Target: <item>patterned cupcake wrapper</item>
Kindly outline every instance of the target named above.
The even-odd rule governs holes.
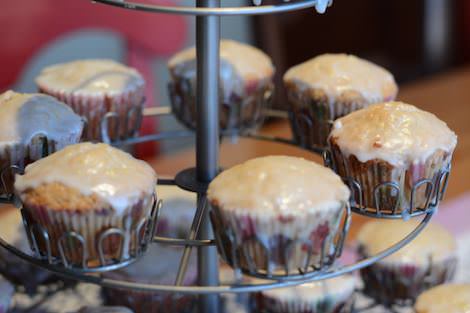
[[[266,110],[270,107],[274,86],[271,79],[267,79],[259,82],[257,86],[252,90],[247,91],[245,96],[240,96],[234,91],[222,89],[228,87],[221,87],[221,95],[222,94],[230,94],[230,97],[221,97],[219,105],[220,115],[219,125],[222,130],[249,130],[256,129],[263,124],[266,114]],[[196,110],[197,106],[196,101],[196,87],[192,80],[187,78],[179,77],[173,80],[168,86],[171,102],[172,112],[182,124],[191,129],[195,129],[197,118]]]
[[[387,264],[381,263],[377,263],[365,268],[360,271],[361,276],[364,283],[364,293],[382,304],[388,305],[413,303],[421,293],[435,286],[451,281],[456,271],[457,261],[457,257],[452,257],[440,262],[431,262],[426,266]]]
[[[349,156],[343,155],[334,139],[330,139],[330,143],[333,165],[334,169],[350,187],[352,195],[351,205],[369,213],[386,214],[414,213],[418,210],[423,210],[436,207],[443,195],[449,172],[452,154],[446,153],[440,150],[433,154],[423,163],[412,164],[409,168],[398,168],[384,161],[376,160],[361,162],[353,155]]]
[[[287,301],[277,298],[267,296],[262,293],[259,293],[252,295],[254,304],[251,309],[251,312],[272,313],[353,313],[354,299],[353,293],[346,299],[335,299],[327,295],[322,299],[315,302],[311,301],[304,301],[300,300],[296,301]]]
[[[98,96],[79,94],[75,94],[48,88],[45,86],[39,86],[39,91],[46,94],[50,95],[67,104],[73,109],[75,113],[86,119],[86,127],[83,133],[84,139],[90,141],[102,141],[107,142],[117,140],[123,140],[137,135],[141,125],[144,102],[144,86],[142,85],[132,90],[126,91],[114,96]]]
[[[326,148],[328,145],[327,140],[334,120],[365,107],[369,104],[365,102],[353,101],[348,102],[342,101],[338,101],[330,102],[327,98],[321,99],[312,98],[308,89],[300,89],[294,85],[287,85],[287,96],[290,108],[290,124],[294,139],[300,146],[311,148]]]
[[[197,296],[172,294],[166,293],[160,293],[144,292],[125,290],[107,288],[103,288],[104,303],[107,305],[120,306],[124,306],[130,308],[135,313],[189,313],[193,312],[197,304]]]
[[[3,148],[0,152],[0,170],[1,174],[0,185],[0,195],[13,193],[14,175],[19,172],[23,171],[26,165],[42,158],[69,145],[79,142],[81,134],[71,135],[72,136],[62,138],[58,141],[48,139],[46,135],[39,134],[34,136],[28,144],[22,143],[14,143]]]
[[[261,216],[252,216],[230,211],[225,211],[213,204],[211,213],[211,217],[219,253],[222,257],[231,267],[239,268],[248,273],[265,275],[276,274],[298,274],[299,270],[304,271],[330,266],[341,253],[345,232],[345,226],[341,223],[344,217],[342,209],[334,210],[324,215],[312,214],[298,218],[287,218],[279,217],[271,220]]]
[[[34,251],[51,262],[61,261],[64,265],[82,268],[91,268],[121,262],[138,255],[144,250],[154,231],[153,202],[153,196],[145,196],[136,204],[119,213],[111,208],[104,208],[100,210],[78,211],[66,209],[60,210],[53,210],[43,207],[31,206],[24,202],[22,211],[27,233]]]

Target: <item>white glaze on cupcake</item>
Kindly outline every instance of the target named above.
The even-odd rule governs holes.
[[[65,93],[80,96],[114,96],[138,89],[143,87],[145,83],[143,77],[134,69],[108,59],[88,59],[53,65],[45,68],[36,79],[37,86],[56,93]]]
[[[8,91],[0,95],[0,154],[8,146],[12,144],[21,143],[26,145],[30,143],[33,137],[37,135],[43,134],[50,140],[61,142],[61,138],[74,138],[78,141],[82,132],[83,122],[78,115],[75,114],[70,107],[50,96],[39,94],[23,94],[10,91]]]
[[[350,194],[349,190],[335,173],[327,168],[302,158],[285,156],[268,156],[250,160],[235,166],[219,174],[210,184],[207,195],[211,203],[224,211],[226,215],[242,219],[247,216],[258,222],[256,227],[258,236],[267,237],[282,234],[290,238],[309,238],[311,231],[328,221],[334,221],[348,199]],[[309,224],[306,228],[304,223]],[[329,225],[330,229],[335,226]]]
[[[388,71],[383,68],[368,61],[364,60],[352,55],[342,54],[324,54],[311,59],[289,69],[284,76],[284,82],[296,84],[300,89],[321,90],[327,95],[330,103],[347,92],[355,92],[360,94],[364,99],[370,103],[384,101],[384,99],[394,98],[397,92],[397,87],[393,77]]]
[[[421,294],[418,298],[415,305],[415,309],[417,313],[466,313],[470,312],[470,284],[445,284],[433,288]]]
[[[234,91],[239,95],[245,94],[245,86],[254,81],[259,81],[273,76],[274,72],[274,67],[270,58],[262,51],[252,46],[231,40],[223,39],[220,44],[220,79],[222,86],[226,85],[232,87],[223,89],[231,92]],[[191,79],[195,79],[196,75],[196,49],[193,47],[178,53],[171,58],[168,63],[168,67],[174,76],[182,76]],[[226,99],[230,96],[226,94]]]
[[[424,163],[427,158],[439,150],[449,153],[453,152],[457,142],[457,137],[453,131],[449,129],[446,123],[440,120],[433,114],[419,109],[415,106],[400,102],[389,102],[370,106],[366,108],[352,113],[336,120],[329,138],[334,138],[342,153],[346,156],[353,155],[361,162],[365,162],[376,159],[383,160],[396,167],[408,167],[413,164]]]
[[[225,210],[244,210],[252,214],[270,216],[284,215],[288,216],[303,215],[309,212],[316,212],[324,210],[328,210],[332,207],[338,207],[349,198],[349,190],[335,173],[327,168],[302,158],[285,156],[268,156],[250,160],[235,166],[219,174],[211,183],[208,190],[208,198],[216,202],[219,207]]]
[[[153,169],[145,162],[134,158],[129,154],[105,144],[82,143],[69,146],[60,151],[27,166],[24,175],[16,175],[15,191],[20,195],[26,190],[37,187],[42,184],[57,182],[69,187],[75,188],[85,195],[95,194],[108,203],[116,210],[123,210],[137,203],[143,195],[153,195],[157,178]]]
[[[346,302],[353,294],[356,282],[354,276],[346,275],[322,281],[308,283],[293,287],[268,290],[260,292],[262,295],[280,302],[285,305],[300,306],[307,308],[315,307],[320,301],[324,301],[330,299],[336,303]]]
[[[454,237],[445,229],[441,225],[430,223],[413,241],[398,251],[379,262],[386,264],[427,266],[430,262],[437,263],[456,257],[456,242]],[[393,220],[383,221],[375,221],[369,222],[361,228],[357,238],[358,244],[363,247],[367,255],[375,255],[396,243],[414,230],[418,225],[420,220],[412,219],[408,221],[397,221]]]

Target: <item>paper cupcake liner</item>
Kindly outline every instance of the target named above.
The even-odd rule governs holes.
[[[39,86],[39,91],[54,97],[67,104],[73,109],[75,113],[85,118],[87,122],[86,127],[83,133],[83,138],[88,141],[106,141],[123,140],[127,138],[135,136],[140,128],[142,119],[142,114],[144,103],[144,85],[136,87],[134,90],[124,91],[117,95],[99,95],[75,94],[53,89],[46,86]],[[117,117],[104,118],[109,113],[114,113]],[[103,126],[105,133],[103,133],[102,125],[106,119],[108,128]]]
[[[312,270],[308,266],[324,267],[332,264],[341,250],[342,241],[340,239],[342,232],[341,224],[343,213],[343,208],[332,209],[326,212],[296,216],[269,218],[262,216],[252,216],[242,212],[226,211],[212,203],[211,217],[219,252],[223,259],[231,266],[251,273],[255,272],[283,274],[299,273],[298,269],[305,270]]]
[[[411,264],[393,264],[377,263],[360,270],[361,277],[364,283],[364,293],[373,298],[380,303],[387,305],[399,304],[409,302],[414,302],[419,295],[426,290],[449,281],[452,279],[456,271],[457,261],[457,257],[449,257],[448,259],[438,262],[432,262],[424,267]]]
[[[139,202],[120,212],[110,208],[77,211],[66,208],[62,210],[54,210],[44,207],[31,205],[24,202],[22,212],[27,225],[28,236],[32,232],[40,254],[44,257],[48,256],[48,243],[41,234],[41,230],[47,233],[51,256],[55,259],[62,260],[64,255],[68,265],[84,268],[110,264],[109,262],[123,261],[138,255],[148,242],[150,237],[145,232],[151,221],[153,196],[145,196]],[[99,253],[101,236],[103,236],[101,247],[106,264],[102,264]],[[105,232],[109,233],[111,229],[122,233],[122,237],[115,233],[105,237]],[[63,256],[59,246],[63,247]]]
[[[23,170],[28,164],[38,160],[67,146],[79,142],[81,133],[80,134],[62,138],[58,141],[49,139],[44,135],[37,135],[31,139],[30,143],[14,143],[6,145],[0,149],[0,173],[3,178],[3,184],[0,176],[0,194],[9,194],[13,193],[14,175],[18,172],[11,168],[13,166],[18,167],[19,170]]]
[[[354,299],[353,292],[348,299],[336,299],[325,294],[325,298],[317,301],[318,302],[297,300],[287,301],[277,298],[267,296],[262,293],[253,294],[254,300],[254,305],[251,310],[251,312],[274,313],[353,313]]]
[[[240,96],[234,91],[222,89],[228,87],[220,87],[221,89],[221,95],[230,94],[229,97],[220,96],[219,111],[219,124],[221,129],[226,130],[249,130],[256,129],[262,125],[266,115],[266,111],[270,106],[274,85],[271,79],[267,79],[257,83],[255,87],[247,88],[245,96]],[[189,78],[179,77],[174,79],[168,85],[171,102],[172,111],[179,121],[187,127],[195,130],[197,118],[196,110],[197,106],[196,101],[196,87]]]
[[[452,154],[439,150],[432,155],[423,163],[412,164],[409,168],[399,168],[381,160],[371,160],[364,163],[359,161],[354,155],[347,156],[343,154],[334,139],[330,139],[330,143],[333,165],[334,169],[350,187],[353,197],[351,206],[367,209],[371,209],[375,212],[387,214],[398,214],[406,210],[411,213],[418,209],[427,209],[431,204],[436,205],[442,196],[444,179],[451,162]],[[420,181],[427,179],[431,182],[419,185]],[[359,191],[358,184],[363,191]],[[411,202],[413,193],[413,204]],[[389,185],[394,184],[395,188]]]
[[[290,109],[290,124],[294,139],[299,145],[306,147],[326,148],[328,145],[327,141],[332,125],[333,120],[370,105],[370,103],[363,101],[352,101],[339,100],[332,102],[325,97],[320,97],[316,98],[312,97],[310,89],[297,87],[295,84],[286,85],[288,102]]]
[[[107,305],[120,306],[124,306],[130,308],[135,313],[192,313],[197,304],[197,296],[185,295],[181,295],[165,293],[140,292],[136,291],[114,289],[108,288],[103,288],[104,301]]]

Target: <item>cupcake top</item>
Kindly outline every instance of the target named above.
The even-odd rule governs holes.
[[[261,214],[265,216],[301,216],[309,213],[341,207],[349,198],[349,190],[335,173],[327,168],[302,158],[285,156],[268,156],[250,160],[222,172],[210,183],[207,195],[210,202],[225,210],[245,211],[254,214]]]
[[[430,223],[414,240],[398,251],[379,262],[390,263],[428,265],[431,259],[435,262],[440,262],[456,255],[456,242],[453,236],[445,229],[441,226],[436,224]],[[363,226],[359,232],[357,239],[359,245],[363,247],[364,251],[367,255],[374,255],[386,249],[397,242],[402,239],[418,226],[420,220],[412,219],[406,222],[401,220],[374,221],[370,222]]]
[[[343,154],[348,156],[352,154],[361,162],[365,162],[376,159],[383,160],[396,167],[407,167],[412,164],[425,162],[427,158],[438,150],[442,150],[448,153],[453,151],[457,142],[457,137],[454,132],[449,129],[446,123],[440,120],[433,114],[419,109],[412,105],[400,102],[388,102],[370,106],[352,113],[335,121],[329,137],[340,147]]]
[[[69,201],[73,201],[75,197],[74,190],[78,190],[81,195],[97,197],[117,210],[123,210],[139,202],[142,196],[154,194],[157,177],[153,169],[145,162],[134,158],[129,154],[105,144],[82,143],[69,146],[49,156],[27,166],[25,170],[25,175],[16,175],[15,189],[24,202],[26,192],[48,185],[52,186],[50,190],[58,193],[68,192]],[[44,196],[49,208],[54,209],[53,197]],[[57,209],[65,209],[61,204],[57,202]],[[60,187],[65,186],[73,190],[64,190]],[[81,209],[78,203],[77,206],[69,209]]]
[[[88,59],[53,65],[45,68],[36,79],[37,85],[42,89],[60,93],[73,93],[74,95],[111,96],[143,87],[145,83],[143,77],[134,69],[123,65],[112,60],[104,59]]]
[[[330,102],[349,95],[360,95],[365,102],[372,103],[394,99],[397,93],[398,88],[391,73],[383,68],[368,61],[364,60],[352,55],[342,54],[323,54],[289,69],[284,76],[284,82],[296,84],[299,88],[313,91],[313,95],[320,90],[326,95]]]
[[[314,305],[320,301],[324,300],[327,298],[333,299],[337,301],[345,301],[351,297],[354,292],[356,282],[354,276],[349,275],[346,275],[322,281],[313,282],[300,285],[294,287],[273,289],[271,290],[266,290],[261,292],[264,296],[275,299],[282,302],[308,303]]]
[[[68,137],[80,137],[83,126],[83,122],[79,116],[74,113],[70,107],[50,96],[39,94],[27,94],[17,93],[10,90],[0,95],[0,149],[6,145],[14,143],[29,143],[34,136],[41,134],[45,135],[50,139],[57,141],[61,138]]]
[[[246,82],[259,80],[271,77],[274,73],[274,67],[269,57],[262,51],[252,46],[231,40],[223,39],[220,44],[220,52],[221,64],[220,68],[222,81],[233,76],[233,72],[237,73],[239,77],[243,78]],[[192,47],[176,54],[169,60],[168,65],[170,71],[176,74],[194,76],[196,75],[196,49]]]
[[[128,308],[120,306],[103,306],[95,307],[85,306],[87,307],[83,307],[76,313],[133,313],[133,311]]]
[[[418,297],[416,302],[415,307],[417,313],[466,313],[470,312],[470,284],[444,284],[425,291]]]

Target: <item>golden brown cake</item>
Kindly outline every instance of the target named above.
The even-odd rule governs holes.
[[[323,148],[327,146],[327,139],[331,126],[331,121],[374,103],[395,100],[398,88],[391,73],[377,65],[352,55],[342,54],[323,54],[289,69],[284,76],[284,84],[287,91],[290,108],[292,113],[291,124],[295,139],[301,144],[308,147],[318,147]]]
[[[16,166],[23,169],[25,165],[55,151],[59,150],[68,145],[76,143],[80,140],[84,122],[65,104],[49,96],[38,94],[25,94],[8,91],[0,95],[0,173],[4,173],[5,186],[0,182],[0,194],[13,192],[13,176],[10,166]]]
[[[415,305],[416,313],[466,313],[470,312],[470,284],[445,284],[433,288],[421,294],[418,298]]]
[[[265,110],[269,103],[274,87],[273,83],[274,67],[269,57],[262,51],[252,46],[231,40],[223,39],[220,44],[220,83],[219,87],[220,99],[219,107],[220,125],[221,129],[249,129],[258,127],[264,120]],[[173,112],[180,121],[188,127],[196,128],[196,77],[197,73],[196,62],[196,51],[193,47],[182,51],[173,56],[168,63],[171,79],[169,86]]]
[[[435,116],[412,105],[400,102],[389,102],[374,105],[352,113],[335,121],[329,139],[334,165],[338,174],[345,179],[353,179],[362,187],[362,203],[358,203],[359,196],[356,189],[353,195],[356,201],[355,206],[377,209],[383,213],[402,212],[409,213],[417,208],[424,209],[429,202],[436,200],[432,196],[437,196],[439,187],[442,182],[441,177],[450,165],[453,152],[456,146],[457,138],[454,132],[450,130],[446,124]],[[426,184],[417,189],[411,198],[414,185],[425,179],[430,180],[434,188],[426,193]],[[378,206],[374,198],[375,187],[385,183],[394,183],[398,188],[382,187],[377,192]]]
[[[36,83],[40,91],[55,97],[71,106],[74,111],[87,119],[87,125],[84,137],[88,140],[105,140],[107,136],[101,132],[101,124],[106,114],[111,112],[117,114],[117,119],[111,119],[107,131],[109,139],[125,139],[135,135],[140,127],[144,98],[145,82],[141,74],[134,69],[108,59],[88,59],[53,65],[45,68],[36,79]],[[118,123],[116,133],[115,128],[116,122]]]
[[[249,271],[250,267],[246,255],[250,255],[256,266],[256,270],[273,271],[296,271],[309,265],[319,264],[322,246],[333,247],[335,243],[333,239],[338,232],[346,201],[349,197],[349,190],[331,170],[315,163],[301,158],[284,156],[268,156],[250,160],[222,172],[210,183],[207,195],[214,212],[213,225],[219,236],[219,249],[232,267],[237,263],[243,269]],[[232,243],[236,244],[236,249],[240,249],[244,246],[246,250],[235,260],[232,255]],[[269,265],[266,259],[266,253],[262,242],[271,255]],[[228,232],[234,237],[231,241],[226,238]],[[308,258],[309,250],[313,255]]]
[[[29,227],[42,227],[49,234],[52,256],[60,257],[59,245],[62,240],[68,261],[80,266],[86,265],[93,266],[98,260],[99,237],[108,229],[115,228],[122,230],[127,240],[122,240],[115,235],[102,240],[103,251],[109,260],[117,257],[117,253],[121,252],[124,259],[136,254],[144,237],[140,226],[144,220],[148,221],[154,200],[156,174],[147,163],[135,159],[128,154],[105,144],[82,143],[70,146],[50,156],[27,166],[24,176],[16,176],[15,189],[23,204],[24,214]],[[70,238],[67,240],[61,239],[66,233],[74,232],[83,237],[87,252],[77,239]],[[43,254],[46,248],[44,244],[40,244],[40,249]]]
[[[413,241],[392,255],[368,267],[361,270],[361,275],[364,281],[365,293],[387,304],[408,300],[415,300],[418,295],[429,288],[446,282],[452,279],[456,268],[457,258],[456,242],[453,236],[445,229],[437,224],[430,223]],[[369,222],[362,227],[357,238],[359,251],[359,255],[365,258],[375,255],[396,243],[414,230],[421,221],[414,219],[408,221],[381,220]]]

